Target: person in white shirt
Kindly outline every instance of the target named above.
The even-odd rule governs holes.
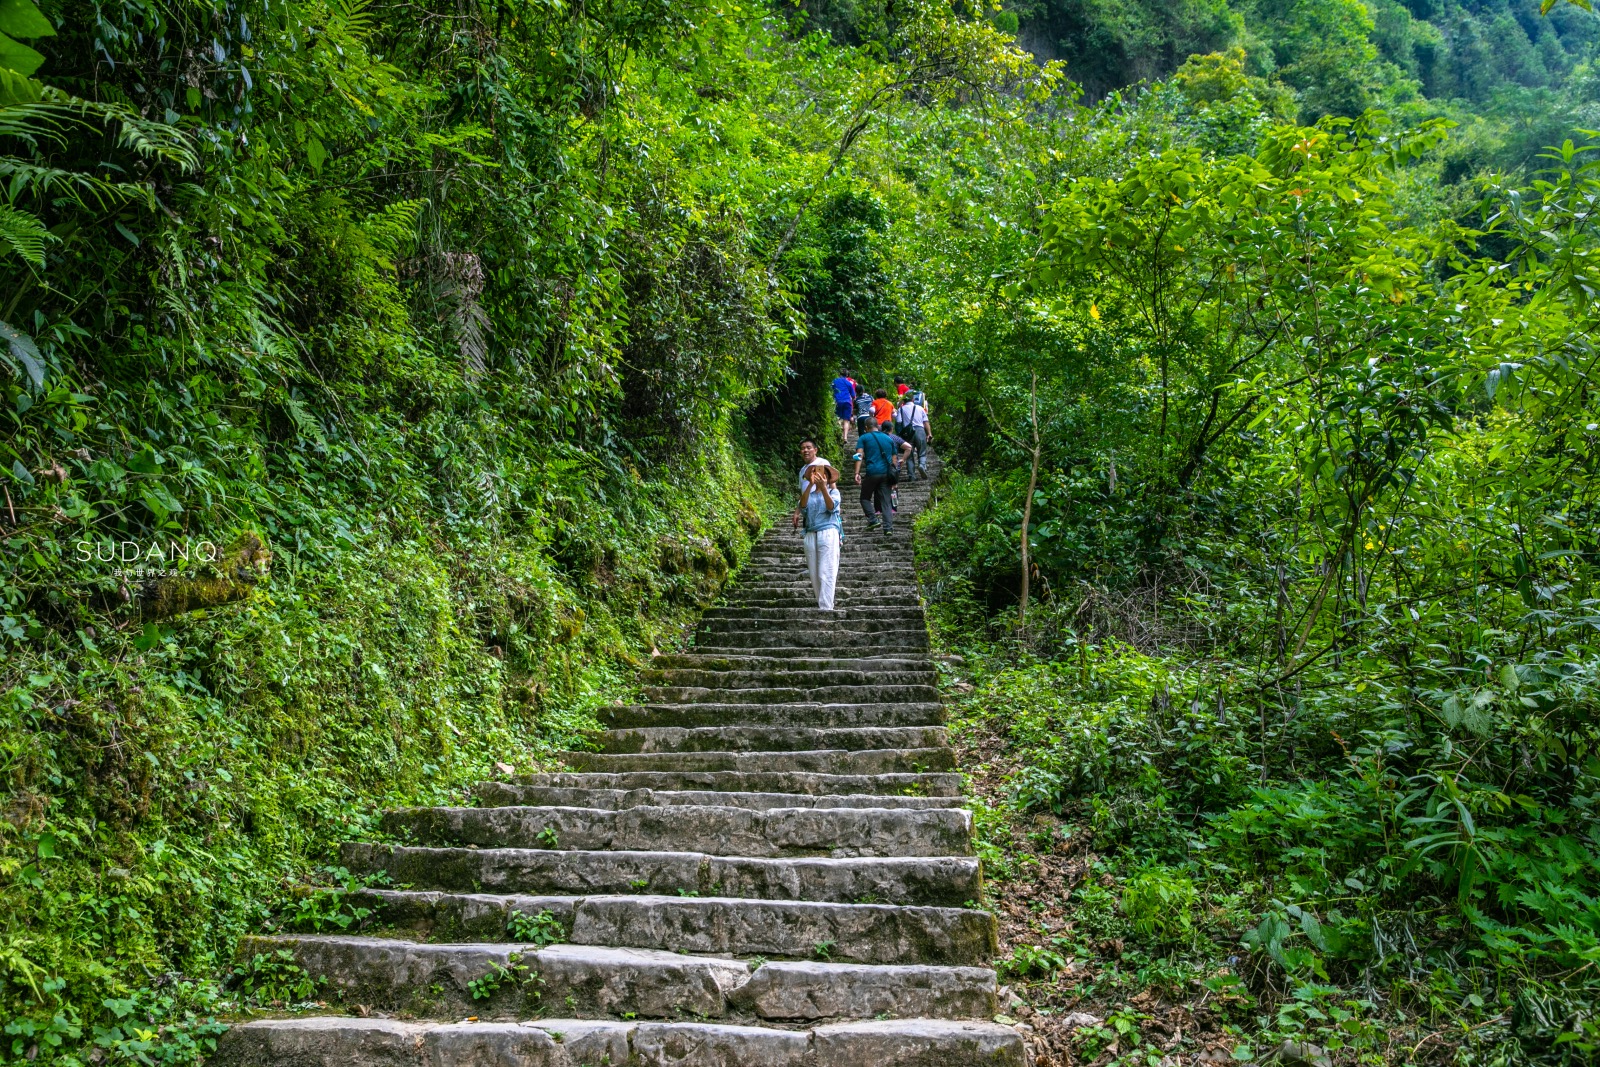
[[[797,479],[797,488],[803,492],[806,486],[809,469],[815,465],[832,466],[827,459],[820,457],[818,443],[812,438],[806,438],[801,444],[799,449],[802,463]],[[794,527],[798,528],[802,517],[801,508],[797,505],[792,517]]]
[[[805,526],[804,550],[808,574],[820,610],[833,611],[843,525],[837,470],[825,460],[815,459],[815,442],[809,442],[813,456],[802,469],[800,505],[796,512],[796,525],[803,520]]]
[[[909,392],[903,396],[894,416],[900,430],[900,435],[912,444],[914,451],[912,467],[918,476],[926,477],[927,452],[931,439],[930,426],[925,405],[916,399],[922,394]]]

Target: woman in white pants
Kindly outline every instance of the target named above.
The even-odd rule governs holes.
[[[800,510],[805,523],[804,550],[808,573],[820,610],[833,611],[842,535],[842,514],[837,486],[838,473],[834,467],[824,462],[807,466]]]

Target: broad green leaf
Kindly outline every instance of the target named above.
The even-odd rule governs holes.
[[[25,77],[34,74],[45,60],[42,54],[27,46],[0,31],[0,69],[4,69]]]
[[[44,362],[31,336],[11,326],[4,321],[0,321],[0,342],[6,343],[5,361],[15,371],[20,367],[36,388],[42,387],[45,377]]]
[[[32,0],[0,0],[0,32],[16,38],[34,38],[56,36],[56,29],[38,9]]]
[[[0,66],[0,108],[9,107],[25,104],[37,103],[42,97],[44,87],[42,83],[19,72]]]

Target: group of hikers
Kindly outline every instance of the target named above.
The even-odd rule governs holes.
[[[852,425],[858,432],[852,460],[867,532],[879,529],[890,535],[898,506],[897,485],[903,474],[925,479],[931,432],[926,396],[911,383],[895,377],[895,400],[885,388],[870,394],[843,368],[831,384],[843,446],[848,447]],[[839,473],[821,453],[818,441],[808,438],[800,445],[799,502],[791,521],[796,530],[804,523],[804,550],[807,568],[820,609],[833,611],[843,529]]]

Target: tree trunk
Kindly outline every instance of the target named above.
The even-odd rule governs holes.
[[[1019,613],[1019,628],[1026,628],[1026,619],[1030,590],[1030,575],[1031,569],[1030,546],[1031,507],[1036,487],[1038,470],[1040,462],[1040,451],[1036,446],[1033,450],[1027,493],[1024,505],[1021,532],[1021,593]]]
[[[1042,449],[1039,428],[1037,402],[1037,372],[1033,371],[1030,388],[1031,456],[1029,479],[1022,516],[1020,553],[1021,557],[1021,581],[1020,585],[1019,630],[1026,632],[1031,572],[1030,543],[1031,512],[1041,458]]]

